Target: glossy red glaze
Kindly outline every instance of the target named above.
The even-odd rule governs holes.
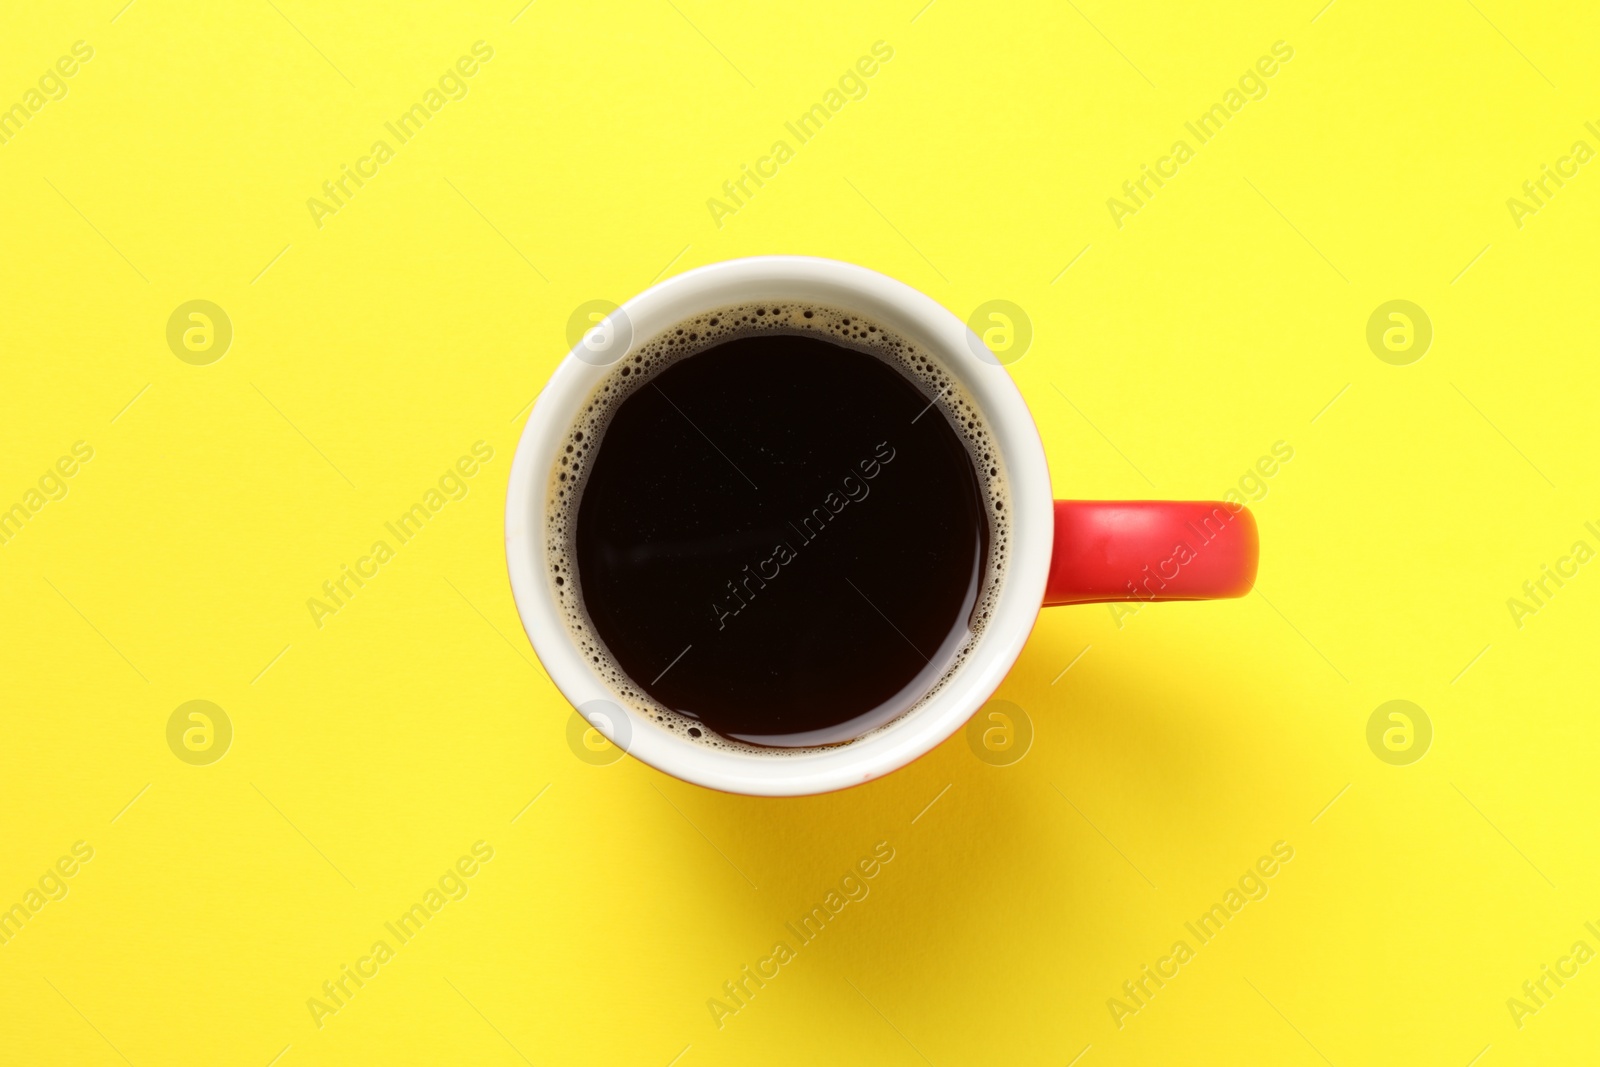
[[[1091,501],[1057,500],[1054,504],[1055,525],[1052,558],[1044,603],[1048,605],[1116,601],[1165,601],[1240,597],[1251,591],[1257,570],[1258,538],[1255,521],[1249,510],[1214,501]]]

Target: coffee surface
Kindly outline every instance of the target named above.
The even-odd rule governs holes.
[[[622,671],[651,699],[691,721],[691,736],[706,730],[737,741],[776,747],[806,747],[844,742],[897,718],[944,675],[969,637],[987,566],[991,533],[982,480],[970,451],[933,396],[890,362],[821,337],[771,332],[729,339],[673,363],[616,405],[582,480],[573,544],[584,613]]]

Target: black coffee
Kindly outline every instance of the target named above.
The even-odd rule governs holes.
[[[581,479],[572,542],[584,615],[626,678],[656,703],[689,720],[687,730],[764,746],[800,747],[841,743],[892,720],[916,703],[948,672],[977,626],[990,556],[991,526],[985,486],[1000,472],[976,468],[973,451],[929,389],[932,379],[918,379],[886,358],[846,346],[843,336],[809,329],[806,312],[787,308],[798,328],[736,335],[669,364],[615,405],[598,443],[574,441],[573,482]],[[844,319],[844,330],[879,342],[878,329]],[[619,393],[649,364],[617,371]],[[964,404],[954,404],[957,418],[977,418]]]

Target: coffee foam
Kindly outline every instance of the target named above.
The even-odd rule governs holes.
[[[960,670],[993,613],[1009,557],[1010,510],[1006,497],[1006,473],[998,446],[969,395],[930,352],[860,315],[809,302],[785,301],[734,305],[694,316],[625,354],[593,391],[565,435],[556,464],[549,475],[546,503],[547,581],[575,643],[623,704],[645,719],[684,738],[716,749],[773,756],[802,755],[855,744],[888,730],[926,704]],[[962,438],[981,483],[991,533],[984,582],[969,619],[969,631],[946,670],[913,705],[895,719],[842,744],[812,748],[777,748],[750,744],[724,737],[652,699],[623,671],[596,632],[583,607],[575,553],[576,520],[588,470],[604,432],[619,404],[677,361],[722,343],[762,333],[812,335],[882,360],[912,380]]]

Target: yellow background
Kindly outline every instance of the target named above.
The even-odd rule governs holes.
[[[1505,203],[1600,120],[1593,9],[1485,0],[1212,5],[816,3],[781,11],[688,0],[380,5],[9,2],[0,41],[0,104],[18,100],[80,38],[96,53],[0,152],[4,255],[0,257],[0,506],[10,507],[78,440],[95,454],[1,551],[0,907],[16,902],[80,839],[96,854],[0,951],[0,1061],[89,1064],[618,1063],[1486,1064],[1578,1062],[1600,1039],[1600,963],[1591,962],[1519,1030],[1505,1002],[1600,922],[1595,646],[1600,565],[1589,564],[1519,630],[1505,603],[1600,522],[1592,326],[1600,164],[1590,163],[1519,229]],[[1037,337],[1012,372],[1039,420],[1059,496],[1216,498],[1282,440],[1295,449],[1254,506],[1264,543],[1258,595],[1227,603],[1151,606],[1117,621],[1105,605],[1047,611],[998,697],[1024,708],[1036,737],[1021,763],[992,767],[959,734],[915,765],[861,789],[794,801],[726,796],[673,781],[629,759],[593,767],[567,746],[567,707],[533,659],[509,597],[501,544],[504,485],[526,408],[564,352],[570,312],[706,262],[779,251],[863,262],[925,290],[962,317],[990,298],[1026,308]],[[479,439],[495,453],[455,501],[320,630],[305,605]],[[896,851],[870,889],[719,1030],[706,1004],[882,840]],[[496,850],[469,887],[319,1029],[306,1004],[479,839]],[[895,58],[738,213],[717,226],[705,204],[881,39]],[[1295,57],[1120,230],[1105,204],[1280,39]],[[495,57],[320,230],[305,205],[479,39]],[[1280,839],[1296,852],[1254,901],[1120,1029],[1106,1006]],[[1409,767],[1384,764],[1366,744],[1367,718],[1389,699],[1413,700],[1433,723],[1432,750]],[[1391,367],[1366,346],[1367,317],[1391,298],[1424,307],[1436,334],[1420,362]],[[225,308],[235,339],[220,362],[192,367],[167,348],[167,317],[191,298]],[[190,767],[166,746],[168,716],[194,698],[222,706],[235,731],[222,761]]]

